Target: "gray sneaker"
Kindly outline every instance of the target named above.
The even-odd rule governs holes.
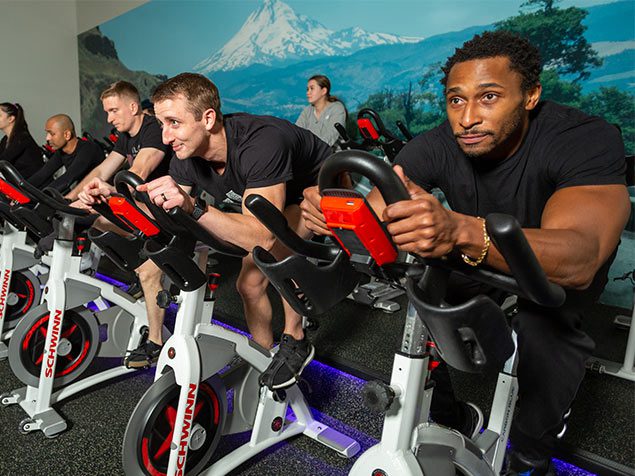
[[[296,383],[305,367],[310,363],[314,356],[315,352],[314,346],[305,338],[302,340],[295,340],[291,335],[283,334],[278,351],[275,353],[269,366],[261,375],[259,379],[260,384],[274,390],[286,388]]]

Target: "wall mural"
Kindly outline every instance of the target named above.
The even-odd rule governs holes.
[[[543,76],[544,96],[604,116],[612,122],[620,123],[632,153],[635,149],[635,107],[633,101],[635,76],[635,1],[606,3],[598,0],[588,7],[564,6],[573,2],[536,1],[533,8],[508,0],[481,2],[439,2],[437,16],[441,25],[448,22],[440,14],[455,18],[457,6],[480,5],[479,10],[508,12],[514,3],[517,10],[487,25],[473,24],[464,14],[463,29],[431,35],[424,28],[415,35],[392,34],[405,29],[398,23],[406,23],[405,11],[400,12],[401,20],[390,14],[399,4],[407,5],[425,18],[429,17],[430,2],[359,1],[337,2],[288,2],[305,9],[309,3],[349,10],[348,27],[335,29],[298,12],[281,0],[262,1],[150,2],[79,36],[82,95],[82,121],[88,131],[99,134],[107,129],[99,101],[99,92],[113,80],[125,78],[136,84],[146,97],[161,79],[185,71],[195,71],[210,77],[220,88],[224,112],[241,111],[274,115],[294,121],[306,103],[304,92],[307,78],[316,73],[325,74],[332,80],[334,94],[343,99],[350,113],[369,104],[383,113],[387,125],[401,119],[415,132],[426,130],[440,121],[443,115],[439,66],[456,48],[476,33],[489,29],[504,28],[523,33],[539,46],[548,67]],[[384,18],[385,31],[376,31],[362,23],[376,24],[370,18]],[[221,40],[205,39],[209,30],[220,32]],[[355,13],[363,8],[373,10],[364,14]]]
[[[144,99],[150,96],[153,88],[164,79],[184,71],[200,72],[214,81],[220,89],[223,113],[240,111],[278,116],[294,122],[306,104],[306,80],[314,74],[325,74],[332,80],[332,93],[342,100],[353,118],[360,107],[369,106],[378,111],[390,129],[400,119],[414,134],[430,129],[445,119],[439,67],[465,40],[484,30],[505,29],[521,33],[539,47],[546,66],[542,76],[543,97],[581,108],[588,113],[600,115],[621,128],[629,155],[635,152],[635,1],[495,0],[476,2],[461,0],[426,2],[408,0],[346,1],[217,0],[172,2],[154,0],[78,36],[83,128],[99,138],[110,130],[99,100],[100,92],[113,81],[126,78],[138,87]],[[624,257],[624,272],[635,266],[631,247],[630,258]],[[631,307],[627,296],[621,304]]]

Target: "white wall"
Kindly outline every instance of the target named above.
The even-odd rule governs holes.
[[[47,118],[56,113],[65,113],[71,116],[77,127],[81,132],[77,38],[78,32],[82,32],[138,6],[148,0],[125,0],[111,1],[87,0],[0,0],[0,102],[18,102],[23,106],[30,131],[38,144],[44,144],[44,124]]]
[[[75,1],[44,1],[40,0],[12,1],[0,0],[0,62],[2,72],[0,76],[0,102],[18,102],[23,106],[30,131],[37,142],[43,144],[45,135],[43,130],[46,119],[56,113],[68,113],[78,125],[80,114],[77,41],[77,22]]]
[[[150,0],[77,0],[77,32],[82,33],[106,21],[122,14],[140,5],[148,2]]]

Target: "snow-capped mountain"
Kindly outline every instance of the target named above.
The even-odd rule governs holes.
[[[413,43],[423,39],[415,37],[401,37],[396,35],[381,33],[369,33],[358,27],[354,27],[339,31],[330,30],[318,22],[303,15],[299,15],[287,4],[279,0],[264,0],[261,6],[251,14],[238,32],[218,51],[194,66],[194,70],[204,74],[209,74],[216,71],[228,71],[256,64],[270,65],[280,61],[311,57],[348,55],[366,47],[388,44]]]

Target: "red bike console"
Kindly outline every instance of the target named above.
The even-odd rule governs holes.
[[[0,193],[4,194],[7,197],[11,200],[17,202],[21,204],[25,204],[30,202],[30,199],[4,180],[0,178]]]
[[[132,228],[140,231],[147,236],[156,236],[160,231],[158,227],[143,213],[130,203],[123,197],[110,197],[108,201],[109,206],[115,215],[116,215]]]
[[[339,243],[349,256],[355,254],[363,256],[370,256],[379,266],[394,262],[398,256],[398,252],[389,235],[362,195],[352,190],[324,190],[321,202],[321,207],[325,217],[327,226],[332,232]]]
[[[379,139],[380,136],[371,120],[367,118],[361,118],[357,120],[358,127],[361,133],[365,138],[375,140]]]

